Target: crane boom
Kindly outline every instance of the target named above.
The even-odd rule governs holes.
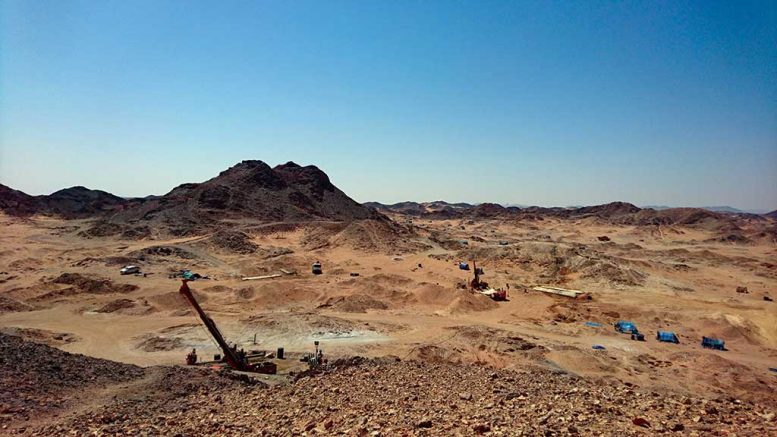
[[[218,329],[214,321],[208,317],[194,297],[188,286],[187,280],[183,280],[179,291],[194,308],[210,333],[214,338],[223,351],[227,363],[233,368],[240,371],[251,371],[252,367],[237,355],[236,351],[229,346]]]

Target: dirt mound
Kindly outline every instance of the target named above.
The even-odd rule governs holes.
[[[54,331],[32,328],[8,327],[1,330],[0,331],[4,334],[21,337],[23,340],[53,346],[59,346],[75,342],[79,340],[79,337],[74,334],[70,333],[52,332]]]
[[[365,313],[369,310],[383,310],[388,309],[388,305],[384,302],[376,299],[369,295],[363,294],[357,294],[355,295],[330,297],[323,304],[319,305],[319,308],[330,308],[339,311],[353,313]]]
[[[112,313],[120,310],[133,308],[136,307],[135,301],[130,299],[117,299],[106,304],[95,311],[99,313]]]
[[[169,292],[150,297],[147,300],[155,307],[160,310],[189,310],[191,307],[185,299],[185,298],[176,291]],[[199,303],[203,303],[208,301],[207,294],[201,293],[193,289],[192,292]]]
[[[56,284],[62,284],[71,285],[75,288],[84,293],[98,294],[111,293],[125,293],[137,290],[139,287],[129,284],[114,284],[110,279],[98,279],[76,273],[64,273],[50,282]]]
[[[53,289],[37,296],[31,300],[36,301],[43,301],[82,294],[97,294],[128,293],[139,289],[139,286],[128,284],[117,284],[108,279],[103,279],[86,276],[78,273],[63,273],[58,277],[47,283],[44,289],[59,285],[70,285],[70,287]]]
[[[151,236],[151,228],[146,225],[132,225],[110,222],[105,219],[101,219],[86,229],[77,234],[84,238],[92,238],[115,237],[130,240],[140,240]]]
[[[457,290],[454,298],[447,307],[446,311],[452,314],[464,314],[468,313],[492,310],[498,308],[499,304],[490,298],[486,296],[465,290]]]
[[[420,242],[417,235],[409,228],[387,220],[363,220],[349,224],[329,241],[333,247],[348,247],[362,252],[375,253],[397,254],[412,253],[431,248],[429,246]]]
[[[113,383],[124,382],[143,377],[144,371],[138,367],[69,353],[44,345],[25,341],[19,337],[0,333],[0,384],[3,388],[0,392],[0,407],[4,414],[0,414],[0,425],[13,421],[28,420],[38,415],[52,412],[67,404],[71,394],[80,391]]]
[[[648,275],[640,271],[634,269],[621,267],[620,265],[610,262],[598,262],[594,265],[579,270],[581,278],[591,279],[617,285],[630,286],[640,286],[644,285]]]
[[[149,335],[141,337],[141,341],[136,346],[137,348],[147,352],[168,351],[185,348],[185,343],[181,338],[175,337],[164,337]]]
[[[31,311],[35,309],[33,306],[26,303],[15,300],[5,296],[0,296],[0,314],[12,312],[16,312]]]
[[[242,254],[251,254],[257,251],[259,246],[251,241],[250,236],[243,232],[231,230],[221,230],[212,235],[211,237],[206,240],[207,243],[229,253]]]
[[[757,345],[768,345],[767,341],[768,337],[760,326],[750,320],[738,315],[717,313],[706,319],[704,326],[704,335],[717,338],[721,338],[729,342],[738,340]]]
[[[152,246],[131,252],[127,256],[141,260],[145,260],[145,256],[171,257],[175,257],[183,259],[194,259],[197,257],[191,252],[182,248],[174,246]]]

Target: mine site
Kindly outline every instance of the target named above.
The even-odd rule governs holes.
[[[623,202],[575,208],[511,207],[445,203],[358,204],[337,188],[320,168],[289,163],[272,167],[257,160],[240,162],[209,180],[182,184],[162,196],[127,199],[77,186],[37,197],[3,186],[0,266],[1,398],[3,435],[198,435],[202,434],[497,435],[653,433],[765,435],[776,432],[777,376],[777,215],[723,213],[694,208],[645,209]]]
[[[0,436],[198,437],[245,436],[460,437],[777,436],[777,1],[407,0],[185,0],[0,0]]]

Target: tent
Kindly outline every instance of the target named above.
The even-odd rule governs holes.
[[[623,333],[632,333],[638,330],[636,326],[633,322],[621,320],[614,324],[616,331]]]
[[[715,338],[703,337],[701,345],[705,348],[709,348],[719,350],[725,350],[725,344],[724,340]]]
[[[678,344],[679,340],[676,334],[672,332],[666,331],[658,331],[656,337],[658,341],[665,342],[675,343]]]

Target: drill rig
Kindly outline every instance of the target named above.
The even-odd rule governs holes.
[[[271,374],[275,374],[277,370],[277,366],[273,362],[251,363],[248,360],[244,351],[238,350],[236,344],[235,347],[230,347],[217,327],[215,323],[203,310],[193,295],[188,285],[188,280],[184,279],[178,292],[185,297],[197,313],[205,326],[216,341],[224,354],[224,358],[228,365],[235,370],[249,372]]]
[[[496,301],[503,301],[507,300],[507,291],[501,288],[498,289],[490,288],[488,283],[480,279],[480,276],[484,274],[484,270],[476,265],[475,260],[472,263],[473,266],[474,276],[470,283],[470,287],[473,291],[487,296]]]

